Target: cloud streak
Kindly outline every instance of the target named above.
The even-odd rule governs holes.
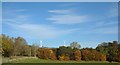
[[[77,31],[77,29],[67,29],[63,30],[62,28],[62,30],[57,28],[53,26],[48,25],[36,24],[23,24],[19,25],[19,24],[8,23],[6,23],[17,31],[19,31],[20,34],[22,32],[32,36],[42,39],[50,38],[54,38],[64,35],[72,33],[75,31]],[[23,31],[24,31],[25,32],[23,32]]]
[[[55,14],[50,17],[46,19],[49,20],[53,21],[54,24],[69,24],[67,25],[75,24],[82,23],[87,21],[88,16],[84,15],[77,15],[75,11],[76,10],[51,10],[47,12],[49,12]]]
[[[58,14],[68,14],[73,13],[74,10],[50,10],[47,12]]]
[[[23,9],[18,10],[20,9],[16,10],[12,10],[14,11],[10,10],[10,12],[11,12],[8,18],[6,17],[3,18],[3,24],[8,26],[12,28],[13,29],[9,32],[14,32],[14,33],[19,35],[23,35],[23,32],[25,36],[30,37],[32,36],[33,37],[42,39],[55,38],[65,35],[70,34],[78,30],[79,29],[62,29],[52,25],[44,24],[36,24],[31,22],[30,19],[31,18],[33,18],[31,16],[24,14],[18,14],[25,11],[28,11]],[[5,14],[9,12],[6,11],[5,10],[4,15],[7,15]],[[50,11],[53,12],[59,13],[57,12],[61,13],[58,11]],[[62,11],[62,13],[64,12],[68,12],[66,11]],[[14,13],[14,17],[13,15]]]
[[[49,18],[48,19],[48,20],[52,20],[54,22],[52,23],[59,24],[75,24],[82,23],[86,21],[88,20],[86,20],[87,16],[83,16],[75,15],[55,15]]]

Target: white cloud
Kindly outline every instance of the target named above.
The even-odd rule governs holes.
[[[75,24],[82,23],[86,21],[87,21],[87,16],[73,15],[70,14],[66,15],[56,15],[52,16],[49,18],[48,19],[48,20],[52,20],[54,22],[52,23],[61,24]]]
[[[6,22],[17,23],[21,23],[28,22],[28,19],[30,19],[30,15],[26,14],[20,14],[23,12],[28,10],[22,9],[14,9],[16,10],[12,9],[4,9],[3,7],[3,16],[2,20],[4,20],[1,22],[5,23]],[[9,15],[8,16],[8,14],[9,14]]]
[[[73,12],[73,10],[49,10],[48,12],[52,13],[61,14],[68,14]]]
[[[43,39],[50,38],[54,38],[64,35],[72,33],[75,31],[77,31],[77,29],[61,29],[54,26],[52,26],[44,24],[34,24],[36,23],[32,24],[34,22],[30,22],[30,16],[29,16],[25,14],[23,15],[24,14],[19,14],[24,11],[26,10],[12,10],[9,16],[4,17],[3,20],[4,22],[3,23],[4,25],[8,25],[12,28],[10,32],[15,34],[18,35],[23,35],[29,37],[39,38]],[[10,11],[5,11],[4,14],[5,16],[7,12],[8,12]],[[64,12],[68,12],[66,11],[64,10]],[[20,13],[15,13],[18,12]]]
[[[54,38],[64,35],[72,33],[78,30],[76,29],[63,29],[65,30],[57,28],[53,26],[40,24],[24,24],[18,25],[20,24],[7,23],[7,25],[9,25],[15,30],[19,33],[16,34],[21,33],[23,33],[28,35],[34,37],[42,39]]]
[[[58,24],[69,24],[67,25],[71,24],[75,24],[82,23],[87,21],[88,16],[84,15],[78,15],[76,12],[78,11],[71,9],[68,9],[64,10],[51,10],[47,11],[51,13],[53,14],[55,15],[53,15],[48,18],[47,19],[47,20],[51,20],[53,22],[51,23]]]
[[[8,18],[4,18],[3,16],[3,23],[9,22],[14,23],[19,23],[20,24],[21,23],[28,22],[29,16],[27,15],[15,15],[13,18],[12,15],[10,19],[10,17]]]

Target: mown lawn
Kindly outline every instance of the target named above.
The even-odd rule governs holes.
[[[48,60],[50,59],[47,60],[34,58],[33,59],[29,58],[29,59],[18,60],[9,62],[10,63],[110,63],[106,61],[103,62],[97,61],[65,61],[53,60]]]
[[[39,59],[39,58],[24,58],[24,59],[12,60],[12,61],[4,62],[7,63],[7,64],[3,64],[3,65],[40,65],[42,63],[42,65],[56,65],[57,62],[57,65],[118,65],[118,63],[117,62],[112,62],[112,63],[110,63],[106,61],[103,62],[103,61],[59,61],[59,60],[50,60],[48,59],[49,60]],[[119,65],[120,65],[120,62]],[[8,64],[8,63],[10,63]],[[15,63],[13,64],[13,63]],[[21,64],[22,63],[22,64]]]

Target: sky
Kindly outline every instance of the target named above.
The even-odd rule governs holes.
[[[2,2],[119,2],[119,0],[2,0]]]
[[[71,45],[69,44],[75,41],[78,42],[81,46],[82,48],[89,47],[95,48],[97,45],[103,42],[106,42],[116,40],[117,42],[118,38],[118,6],[117,2],[3,2],[2,5],[2,33],[10,36],[11,37],[16,37],[20,36],[24,38],[25,38],[29,45],[31,45],[34,43],[40,44],[41,39],[43,41],[42,44],[42,45],[46,47],[58,47],[64,45]],[[65,40],[65,44],[64,42]]]

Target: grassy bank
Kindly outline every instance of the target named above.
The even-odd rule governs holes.
[[[68,65],[72,65],[70,64],[75,65],[80,65],[78,64],[83,65],[118,65],[118,63],[119,62],[114,62],[110,63],[106,61],[65,61],[53,60],[49,60],[48,58],[48,60],[36,58],[34,57],[26,57],[22,58],[23,57],[19,58],[15,59],[17,60],[12,59],[8,61],[3,63],[2,65],[34,65],[38,65],[42,63],[42,65],[48,65],[46,64],[50,65],[48,64],[55,65],[57,62],[57,65],[65,65],[63,64]],[[8,60],[7,57],[6,59]],[[4,58],[4,60],[5,60],[5,59]],[[10,64],[8,64],[8,63],[9,63]],[[119,64],[120,65],[120,62]]]

